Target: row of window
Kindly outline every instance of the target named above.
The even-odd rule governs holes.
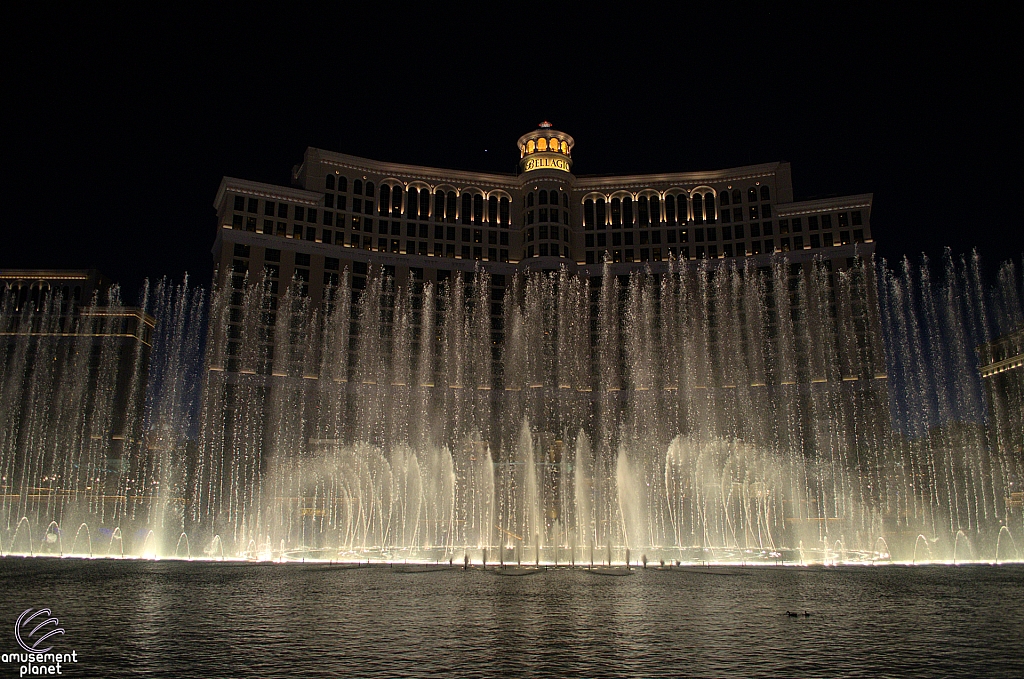
[[[805,242],[804,236],[783,237],[776,241],[772,239],[720,244],[697,245],[692,250],[695,259],[728,257],[736,257],[828,247],[864,242],[864,236],[862,228],[851,231],[841,231],[837,237],[832,233],[810,234]],[[635,249],[626,247],[622,250],[607,250],[615,261],[661,261],[661,247]],[[585,260],[588,265],[600,262],[607,243],[597,242],[597,250],[588,249],[585,254]],[[665,251],[683,259],[689,259],[691,250],[689,246],[674,247],[670,245]],[[611,248],[633,245],[632,238],[623,243],[620,239],[614,239]],[[593,243],[588,234],[587,247],[592,247]],[[598,242],[601,237],[607,234],[598,234]],[[650,245],[656,245],[657,241],[652,241]],[[640,245],[648,244],[641,240]],[[615,257],[624,256],[624,260]]]

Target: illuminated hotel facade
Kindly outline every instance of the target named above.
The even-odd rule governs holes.
[[[322,301],[324,291],[347,267],[358,280],[373,265],[385,266],[401,286],[413,275],[419,281],[443,281],[455,271],[471,272],[478,266],[486,267],[501,288],[516,271],[566,269],[587,276],[601,275],[606,256],[615,275],[647,267],[655,274],[666,271],[668,259],[706,261],[712,266],[747,257],[764,266],[779,253],[801,265],[821,256],[843,269],[853,257],[869,257],[874,249],[870,226],[871,194],[794,202],[789,163],[778,162],[712,171],[610,176],[577,176],[572,173],[574,138],[544,123],[519,139],[520,172],[508,175],[450,170],[376,161],[310,147],[292,173],[293,187],[224,177],[213,202],[219,224],[213,249],[218,286],[230,285],[245,273],[286,282],[301,278],[314,305]]]

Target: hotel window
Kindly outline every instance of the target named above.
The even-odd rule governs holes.
[[[704,242],[704,228],[695,228],[695,242]]]
[[[238,229],[242,229],[243,225],[243,215],[233,215],[232,222],[232,228]]]
[[[742,224],[737,224],[734,228],[734,235],[735,239],[744,239],[744,228]]]
[[[275,203],[272,201],[265,201],[264,206],[264,215],[273,217],[275,213]]]
[[[724,191],[719,194],[719,202],[720,206],[729,206],[729,195],[727,191]]]
[[[733,244],[724,244],[723,247],[723,256],[727,258],[733,257]]]
[[[675,205],[675,198],[672,194],[665,197],[665,205],[666,221],[669,226],[677,225]]]
[[[333,219],[334,213],[325,210],[323,214],[323,225],[333,226]]]
[[[803,236],[795,236],[793,239],[793,250],[799,250],[803,249]]]
[[[446,240],[452,241],[456,240],[456,227],[446,227]]]
[[[325,185],[328,190],[334,190],[335,186],[335,177],[331,174],[327,174],[325,178]]]
[[[339,176],[337,180],[337,191],[342,192],[347,192],[347,178],[344,176]]]
[[[798,233],[802,232],[802,227],[801,218],[797,217],[793,217],[791,221],[791,231],[794,233]]]
[[[826,247],[830,247],[834,245],[833,238],[833,233],[829,232],[826,232],[822,234],[824,246]]]
[[[470,242],[470,228],[461,228],[461,242]]]
[[[548,222],[548,213],[547,208],[540,208],[538,211],[538,222]]]
[[[374,186],[373,182],[367,181],[365,187],[365,195],[368,197],[374,197]]]
[[[755,220],[759,219],[758,209],[758,205],[749,206],[749,216],[750,220]]]
[[[742,208],[738,207],[733,208],[733,221],[738,222],[742,221],[743,217]]]
[[[723,209],[721,212],[721,220],[723,223],[727,223],[731,221],[730,216],[730,209]],[[726,194],[721,194],[724,195]]]
[[[838,214],[838,228],[844,228],[848,227],[848,217],[847,213],[843,212]]]
[[[859,243],[864,243],[864,234],[863,229],[854,229],[853,234],[854,238],[854,242]]]
[[[695,194],[692,198],[694,221],[699,224],[704,222],[704,202],[702,194]]]
[[[274,224],[273,220],[263,220],[262,233],[268,235],[272,235],[274,231]]]
[[[770,204],[765,204],[761,206],[761,214],[762,218],[768,218],[772,217],[772,212]]]
[[[499,224],[506,227],[510,224],[510,218],[509,214],[510,210],[510,202],[508,198],[502,197],[499,203]]]
[[[846,245],[850,243],[850,232],[845,230],[840,232],[840,239],[843,245]]]
[[[757,189],[754,187],[749,187],[748,192],[747,199],[749,203],[757,202],[758,198],[757,193]]]
[[[535,193],[531,192],[527,194],[526,199],[526,207],[529,208],[534,206],[534,194]]]
[[[493,226],[497,223],[498,207],[498,200],[496,196],[492,196],[488,198],[488,223]]]
[[[317,210],[314,208],[308,208],[306,212],[306,221],[314,224],[317,220]]]
[[[433,219],[438,222],[443,221],[445,205],[445,194],[441,191],[436,191],[434,195],[434,206]]]
[[[248,207],[247,212],[254,213],[258,213],[258,199],[254,198],[248,198]]]
[[[499,244],[507,246],[509,243],[508,231],[504,231],[500,233]]]
[[[768,236],[773,235],[773,224],[770,220],[762,223],[762,229],[763,235]]]
[[[483,197],[479,194],[473,195],[473,225],[481,225],[483,222]]]
[[[256,217],[246,217],[246,231],[256,232],[257,219]]]
[[[545,190],[541,190],[538,194],[538,205],[544,205],[548,204],[548,192]]]
[[[830,214],[822,215],[821,220],[822,230],[828,230],[832,228],[832,220]]]
[[[809,231],[817,231],[819,227],[819,220],[817,215],[813,215],[808,217],[807,222]]]
[[[391,223],[391,229],[390,231],[391,235],[401,235],[401,222],[396,220]]]
[[[732,189],[732,202],[735,206],[741,204],[742,200],[742,195],[740,189]]]
[[[622,233],[613,233],[612,236],[612,243],[613,247],[622,246]]]
[[[708,257],[712,259],[718,258],[717,245],[708,245]]]
[[[604,198],[599,198],[596,203],[595,207],[596,211],[595,216],[595,225],[598,230],[606,228],[606,202]]]
[[[383,216],[390,213],[390,186],[385,184],[381,186],[380,196],[378,204],[378,214]]]
[[[752,223],[750,226],[750,235],[753,237],[760,237],[761,233],[760,229],[760,225],[757,223]]]
[[[473,243],[482,243],[482,229],[474,229],[473,234]]]
[[[639,223],[640,227],[646,227],[650,225],[649,201],[647,196],[641,196],[638,200],[638,205],[637,209],[638,213]]]
[[[277,210],[277,217],[280,219],[287,219],[288,215],[288,205],[284,203],[279,203]]]
[[[239,195],[234,196],[234,210],[239,211],[244,211],[245,203],[245,199]]]
[[[721,231],[723,240],[732,240],[732,231],[731,227],[727,226],[723,226]]]
[[[447,202],[445,214],[445,218],[448,223],[456,224],[457,216],[457,197],[455,191],[449,191],[447,194]]]
[[[488,245],[497,245],[497,231],[488,231]]]
[[[672,244],[676,243],[676,231],[673,229],[671,229],[666,232],[667,239],[667,243]]]
[[[613,198],[611,202],[611,222],[613,228],[621,228],[622,222],[622,217],[621,200],[618,198]]]
[[[810,244],[811,248],[821,248],[820,234],[811,234],[809,238],[810,240]]]
[[[597,234],[597,247],[607,247],[607,234],[601,234]]]
[[[391,211],[392,215],[396,217],[400,216],[402,213],[402,192],[399,187],[394,187],[392,190]],[[415,209],[415,199],[411,205]],[[414,219],[416,217],[409,217]]]
[[[509,257],[507,249],[500,249],[499,253],[499,257],[500,261],[504,262],[508,262]]]
[[[762,185],[760,188],[760,196],[762,202],[770,200],[770,190],[768,185]]]
[[[356,179],[353,183],[353,193],[359,195],[363,194],[363,183],[361,179]]]
[[[861,211],[852,211],[851,216],[852,225],[857,226],[862,225],[862,216]]]
[[[468,193],[462,193],[461,210],[461,224],[470,224],[470,220],[472,209],[472,195]]]
[[[630,227],[634,226],[633,202],[631,197],[628,196],[623,199],[622,206],[622,221],[625,226]]]
[[[716,227],[708,227],[706,231],[707,233],[707,241],[713,241],[717,240],[716,231]]]
[[[455,244],[445,244],[445,256],[455,258]]]
[[[591,199],[587,199],[584,203],[584,228],[591,231],[594,227],[594,201]]]

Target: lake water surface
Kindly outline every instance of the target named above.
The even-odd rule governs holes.
[[[524,577],[503,577],[482,569],[405,572],[385,566],[353,568],[313,564],[253,564],[206,562],[83,560],[0,558],[0,653],[18,653],[13,628],[24,609],[50,608],[65,633],[51,638],[54,653],[76,651],[78,663],[64,664],[61,674],[72,677],[483,677],[506,676],[609,677],[697,676],[862,677],[1024,676],[1024,566],[870,567],[829,568],[773,567],[641,570],[628,577],[599,576],[582,570],[552,569]],[[0,664],[0,677],[18,677],[19,662]]]

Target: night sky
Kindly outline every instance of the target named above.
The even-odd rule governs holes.
[[[632,10],[630,15],[581,16],[554,5],[499,15],[429,7],[406,10],[394,3],[359,13],[320,10],[251,17],[251,3],[200,16],[145,15],[122,9],[7,10],[3,65],[4,118],[0,267],[98,267],[133,294],[145,277],[190,275],[208,284],[215,224],[212,202],[222,175],[283,184],[308,145],[379,160],[470,170],[512,172],[519,158],[514,141],[545,118],[575,137],[574,170],[578,175],[711,170],[779,160],[791,161],[796,199],[874,192],[872,226],[879,252],[890,260],[978,248],[988,264],[1024,253],[1022,183],[1016,168],[1022,145],[1020,9],[1000,17],[969,13],[844,16],[698,7],[672,13]]]

